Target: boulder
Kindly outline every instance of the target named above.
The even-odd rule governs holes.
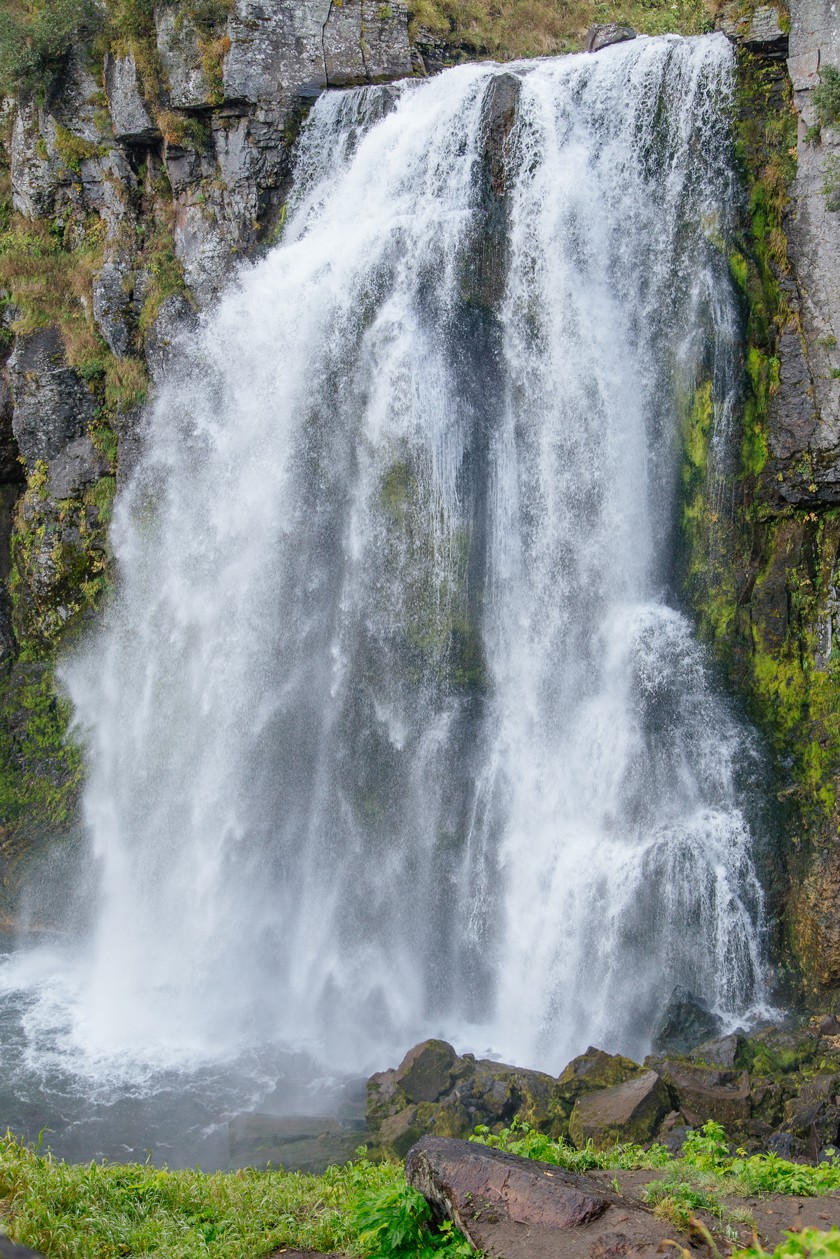
[[[451,1045],[432,1039],[412,1048],[397,1069],[374,1074],[367,1084],[367,1120],[371,1131],[378,1134],[382,1146],[403,1154],[411,1142],[426,1132],[446,1137],[467,1137],[478,1124],[498,1130],[517,1117],[556,1138],[566,1133],[569,1105],[564,1099],[557,1081],[545,1074],[487,1060],[477,1060],[471,1055],[458,1056]]]
[[[671,1110],[671,1098],[667,1087],[657,1073],[651,1070],[614,1087],[586,1094],[576,1102],[570,1118],[569,1129],[571,1139],[578,1149],[584,1148],[590,1139],[597,1148],[609,1146],[618,1141],[642,1143],[652,1139],[662,1121]]]
[[[721,1034],[723,1027],[721,1019],[711,1011],[704,1001],[682,986],[677,986],[673,990],[653,1035],[652,1046],[654,1053],[686,1054],[699,1045]]]
[[[740,1049],[746,1044],[744,1035],[734,1033],[727,1036],[712,1039],[704,1042],[692,1050],[689,1056],[694,1061],[702,1064],[729,1069],[734,1069]]]
[[[24,1245],[14,1242],[6,1236],[0,1234],[0,1259],[43,1259],[40,1253],[35,1251]]]
[[[654,1257],[665,1238],[675,1236],[674,1225],[660,1221],[638,1201],[613,1192],[589,1177],[576,1175],[558,1167],[463,1141],[426,1137],[410,1150],[405,1162],[408,1182],[428,1199],[436,1218],[450,1219],[479,1251],[506,1259],[554,1259],[587,1255],[594,1259],[621,1256]]]
[[[636,38],[637,33],[634,28],[628,25],[620,23],[594,24],[588,32],[585,45],[585,51],[593,53],[614,44],[631,40]]]
[[[559,1078],[559,1086],[562,1096],[571,1103],[584,1094],[598,1089],[611,1088],[642,1073],[643,1068],[630,1059],[619,1055],[612,1055],[591,1046],[585,1052],[574,1059],[565,1067]]]
[[[438,1040],[428,1040],[416,1046],[408,1052],[396,1073],[396,1082],[411,1102],[433,1102],[439,1100],[450,1088],[453,1082],[458,1055],[452,1046],[446,1042]]]
[[[676,1097],[681,1112],[690,1125],[698,1127],[710,1119],[722,1124],[730,1133],[749,1120],[751,1113],[750,1077],[746,1071],[728,1071],[705,1067],[681,1061],[648,1059],[647,1063],[651,1065]]]
[[[820,1073],[805,1081],[798,1095],[786,1102],[784,1109],[783,1131],[796,1139],[795,1152],[816,1162],[827,1148],[836,1148],[840,1143],[840,1075],[833,1073]]]

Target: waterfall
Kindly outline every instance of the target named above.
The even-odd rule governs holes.
[[[693,390],[711,381],[717,454],[723,459],[738,391],[738,318],[726,263],[737,198],[727,120],[734,61],[725,38],[639,38],[594,55],[454,68],[429,81],[322,94],[299,140],[294,192],[280,243],[239,275],[180,351],[145,420],[144,455],[115,512],[116,591],[98,627],[63,667],[89,769],[83,808],[100,878],[95,928],[74,999],[73,1037],[101,1054],[226,1054],[252,1042],[304,1045],[332,1065],[378,1067],[425,1034],[555,1071],[590,1042],[640,1056],[673,985],[687,984],[733,1024],[763,1004],[762,907],[742,782],[753,739],[714,688],[705,655],[674,595],[682,424]]]

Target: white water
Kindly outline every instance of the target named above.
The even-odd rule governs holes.
[[[93,937],[46,1022],[62,1028],[62,1048],[76,1070],[141,1078],[145,1064],[196,1063],[269,1042],[309,1047],[322,1060],[351,1070],[385,1066],[423,1034],[555,1071],[589,1043],[641,1056],[672,986],[685,983],[735,1024],[763,1006],[762,905],[740,779],[753,754],[749,735],[715,694],[690,626],[671,596],[681,448],[678,401],[704,373],[715,381],[717,453],[722,460],[737,389],[735,311],[725,258],[734,202],[726,113],[733,59],[724,37],[641,39],[599,53],[502,68],[466,65],[421,84],[321,96],[300,143],[296,192],[282,244],[240,277],[192,340],[149,413],[145,458],[116,512],[117,593],[100,627],[63,671],[89,755],[84,811],[101,881]],[[519,107],[507,154],[507,282],[493,312],[478,298],[484,99],[493,79],[508,72],[522,80]]]

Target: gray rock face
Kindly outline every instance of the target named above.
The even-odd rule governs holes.
[[[196,326],[196,317],[194,309],[184,297],[172,296],[164,301],[155,321],[146,334],[145,351],[147,366],[153,381],[158,382],[163,378],[175,352],[179,338]]]
[[[124,142],[150,142],[159,137],[159,130],[150,115],[140,90],[136,64],[133,54],[129,53],[125,56],[115,56],[109,53],[105,58],[104,75],[110,113],[115,138]]]
[[[717,18],[717,25],[730,39],[754,53],[767,57],[784,58],[788,51],[788,35],[782,28],[779,10],[772,5],[758,6],[752,12],[744,13],[737,4],[726,4]]]
[[[11,389],[15,405],[13,423],[14,434],[29,471],[34,471],[39,459],[49,463],[65,452],[70,443],[83,436],[94,413],[93,399],[84,384],[67,364],[60,335],[55,328],[46,328],[18,338],[8,365]]]
[[[57,160],[49,155],[49,140],[54,150],[55,121],[37,106],[31,104],[22,107],[17,111],[12,127],[10,149],[13,206],[16,211],[31,219],[41,216],[51,216],[55,208],[58,179]]]
[[[93,282],[93,314],[100,331],[112,352],[119,356],[125,356],[131,349],[133,338],[134,309],[128,284],[129,274],[126,264],[113,259],[106,262]]]
[[[158,51],[169,85],[169,101],[173,107],[181,109],[205,108],[212,104],[210,84],[202,66],[197,33],[193,23],[172,7],[160,6],[155,12]]]
[[[840,426],[840,381],[832,374],[840,369],[840,216],[824,190],[840,157],[840,128],[824,127],[816,144],[807,134],[817,121],[812,95],[822,67],[840,68],[840,20],[833,0],[798,0],[791,8],[788,67],[794,90],[794,101],[799,114],[798,171],[794,185],[788,230],[789,254],[796,276],[800,316],[807,352],[804,356],[800,339],[790,332],[780,346],[782,386],[771,407],[771,438],[775,451],[790,458],[797,447],[817,456],[817,495],[831,502],[838,501]],[[801,496],[793,489],[794,502]]]
[[[588,32],[585,47],[585,51],[592,53],[614,44],[631,40],[636,38],[636,30],[629,25],[617,23],[593,25]]]
[[[48,494],[56,501],[79,495],[82,490],[93,483],[108,470],[108,465],[86,434],[70,441],[50,463],[47,487]]]

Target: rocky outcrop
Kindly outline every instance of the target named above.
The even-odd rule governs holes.
[[[554,1137],[566,1131],[569,1105],[558,1082],[542,1072],[530,1071],[467,1055],[458,1056],[450,1044],[440,1041],[426,1041],[410,1050],[397,1069],[374,1074],[368,1082],[367,1118],[369,1127],[383,1147],[402,1155],[426,1132],[452,1137],[466,1135],[478,1125],[499,1128],[519,1116]]]
[[[466,1138],[481,1124],[488,1133],[499,1133],[516,1119],[518,1126],[583,1147],[605,1148],[618,1142],[646,1145],[656,1141],[678,1150],[687,1131],[712,1120],[723,1126],[732,1141],[751,1150],[773,1149],[790,1157],[818,1158],[840,1141],[840,1034],[834,1035],[840,1023],[831,1017],[809,1026],[769,1026],[750,1036],[740,1033],[706,1042],[687,1055],[649,1056],[643,1065],[591,1047],[567,1065],[558,1078],[458,1054],[444,1041],[424,1041],[408,1052],[399,1068],[373,1075],[368,1082],[367,1121],[376,1143],[389,1152],[401,1156],[424,1135]]]

